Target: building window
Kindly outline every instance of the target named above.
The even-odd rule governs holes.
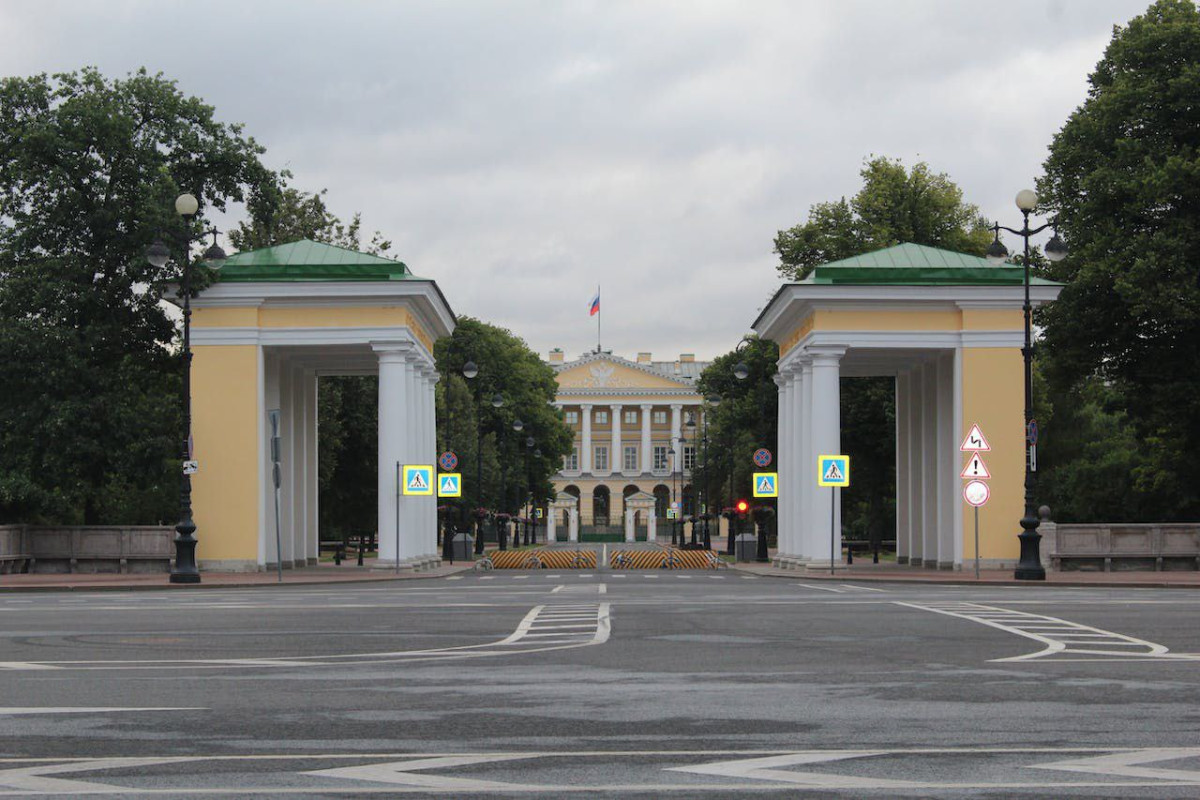
[[[564,456],[564,463],[563,467],[564,471],[577,471],[579,468],[579,452],[577,447],[571,453]]]
[[[683,468],[686,470],[693,470],[695,466],[696,456],[695,447],[691,445],[685,445],[683,449]]]
[[[652,420],[654,424],[663,425],[667,423],[667,410],[654,410]]]
[[[574,410],[566,411],[564,415],[564,422],[569,425],[574,425],[578,424],[578,411]]]
[[[609,471],[609,455],[607,446],[600,445],[595,447],[594,454],[593,471]]]
[[[608,411],[597,410],[599,411],[595,411],[594,422],[600,425],[607,424],[609,420]]]
[[[626,410],[624,413],[624,424],[637,424],[638,420],[638,412],[635,410]]]
[[[623,447],[623,470],[627,472],[634,472],[638,471],[638,447],[635,445],[627,445]]]
[[[657,445],[653,447],[653,470],[657,472],[662,471],[667,471],[669,467],[668,458],[668,447],[664,445]]]

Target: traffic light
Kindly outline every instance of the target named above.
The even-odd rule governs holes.
[[[737,513],[744,514],[748,509],[749,505],[747,501],[743,499],[737,501],[736,505]]]

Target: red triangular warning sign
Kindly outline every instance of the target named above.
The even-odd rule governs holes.
[[[973,424],[970,430],[960,446],[960,451],[965,452],[971,452],[990,451],[991,447],[982,432],[978,424]]]
[[[964,479],[987,479],[991,477],[990,473],[980,454],[976,451],[961,472],[960,477]]]

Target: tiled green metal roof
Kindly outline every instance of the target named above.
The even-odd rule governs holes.
[[[218,274],[221,282],[306,281],[374,281],[403,280],[415,278],[403,262],[309,240],[301,240],[296,242],[237,253],[230,257]]]
[[[1025,273],[1021,266],[1009,263],[997,266],[980,257],[911,243],[902,244],[818,266],[802,283],[813,284],[950,285],[1022,285]],[[1063,285],[1056,282],[1031,276],[1031,285]]]

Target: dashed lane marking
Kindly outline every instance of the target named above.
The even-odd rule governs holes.
[[[189,667],[210,669],[231,668],[299,668],[435,661],[528,653],[604,644],[611,636],[610,603],[581,603],[561,606],[536,605],[522,620],[512,634],[498,641],[482,644],[420,650],[338,654],[281,658],[118,660],[24,662],[0,662],[0,671],[59,670],[127,670]],[[565,622],[587,623],[586,630],[552,632],[546,626]]]
[[[1175,654],[1163,645],[1058,618],[972,602],[953,602],[925,603],[893,601],[899,605],[968,620],[1037,641],[1044,646],[1042,650],[1022,655],[990,660],[996,662],[1009,662],[1051,657],[1056,661],[1119,660],[1174,660],[1193,661],[1200,660],[1200,654]]]

